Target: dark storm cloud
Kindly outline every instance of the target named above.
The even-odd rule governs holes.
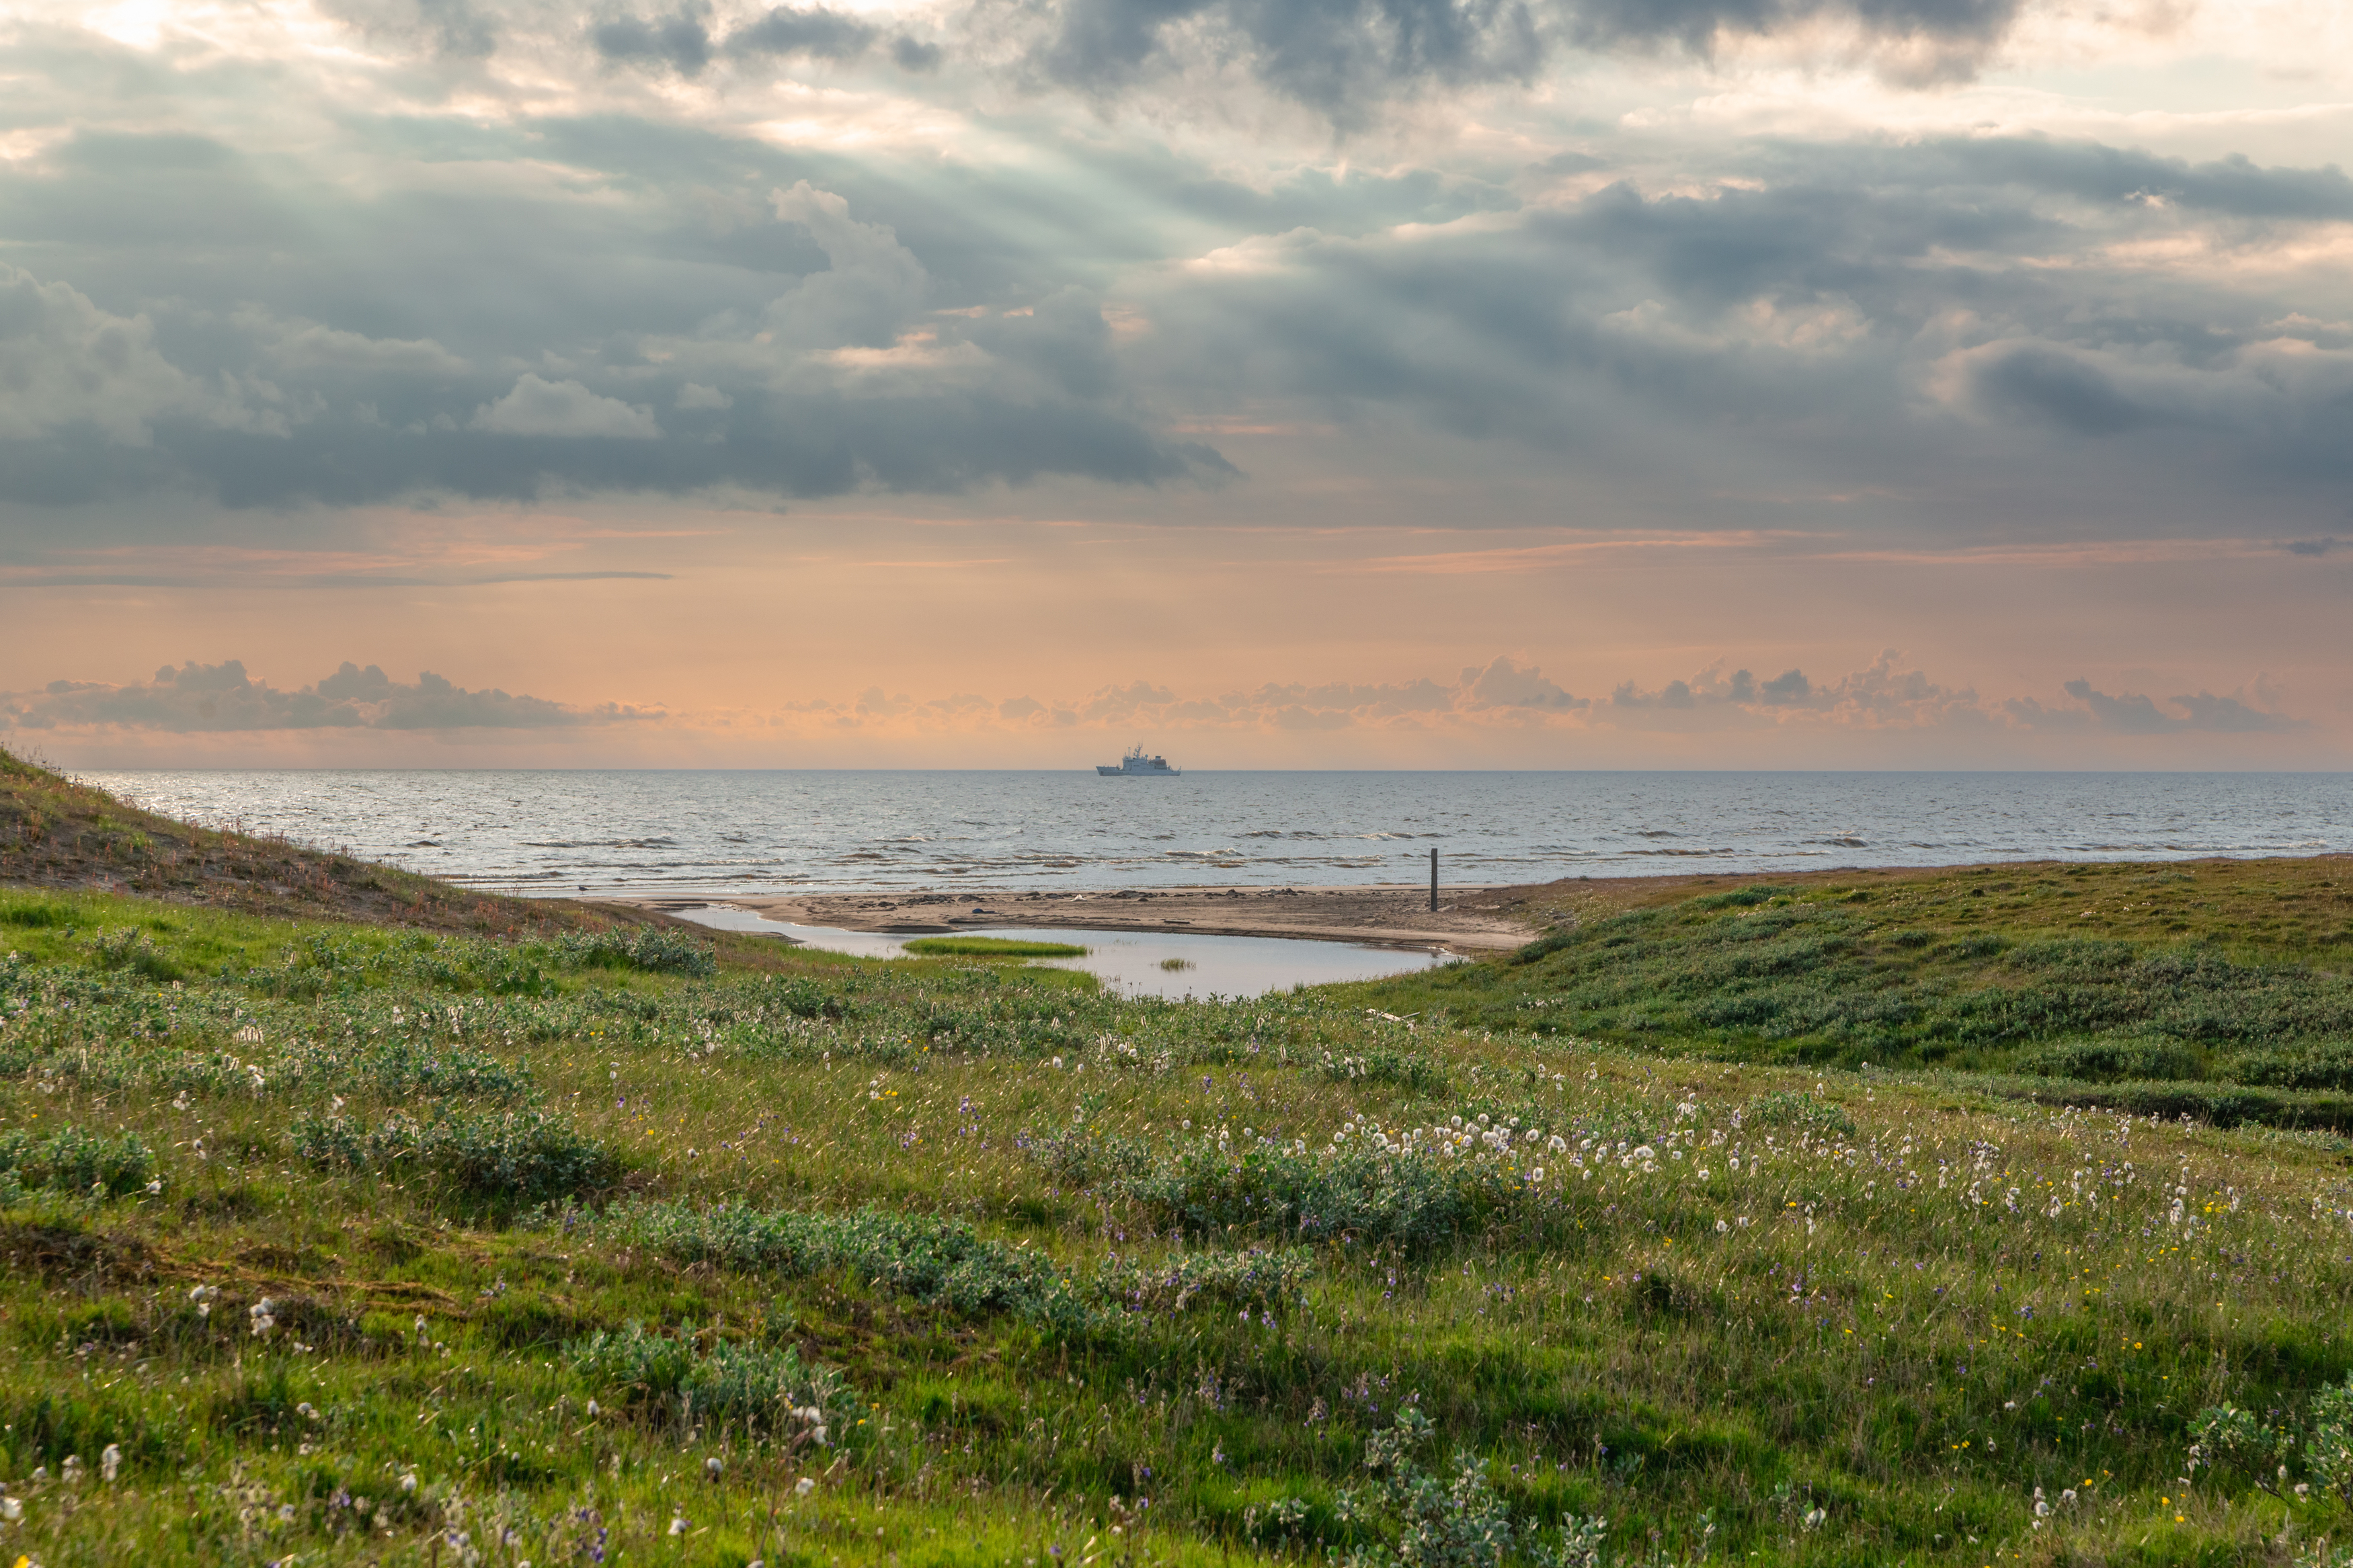
[[[2137,430],[2157,422],[2160,416],[2126,397],[2100,368],[2045,345],[2022,345],[1989,357],[1974,374],[1974,390],[1982,402],[2028,421],[2045,421],[2079,436],[2104,437]]]
[[[993,163],[801,152],[615,113],[515,125],[354,120],[349,132],[378,166],[428,171],[413,183],[309,184],[217,138],[83,133],[1,167],[0,353],[0,500],[63,507],[163,492],[214,496],[238,507],[617,490],[823,496],[856,489],[948,490],[1065,474],[1132,486],[1234,478],[1227,459],[1167,430],[1244,403],[1515,445],[1504,468],[1535,475],[1572,466],[1630,494],[1693,496],[1687,521],[1730,515],[1713,497],[1877,485],[1928,521],[2015,517],[2021,494],[2084,532],[2235,518],[2271,539],[2327,531],[2353,472],[2353,363],[2329,320],[2259,271],[2112,263],[2117,247],[2199,245],[2210,227],[2242,254],[2353,216],[2353,195],[2337,172],[2169,160],[2050,140],[1972,137],[1892,144],[1744,147],[1733,180],[1659,194],[1630,179],[1566,199],[1514,195],[1509,173],[1308,170],[1251,187],[1170,149],[1108,136]],[[647,13],[624,45],[667,70],[702,46],[660,39],[671,21],[704,26],[714,63],[743,36],[824,47],[837,13],[785,8],[719,25],[688,9]],[[1247,266],[1154,267],[1222,246],[1248,251]],[[1531,179],[1606,171],[1601,155],[1579,152]]]
[[[682,8],[665,16],[650,18],[628,16],[599,24],[590,29],[590,38],[599,54],[608,60],[638,64],[661,63],[690,76],[699,73],[712,59],[712,41],[704,20],[708,8]]]
[[[666,14],[651,16],[623,15],[591,26],[588,37],[598,55],[611,63],[667,68],[693,78],[721,57],[743,60],[789,58],[846,61],[866,55],[886,34],[883,28],[853,16],[822,7],[776,6],[722,34],[713,33],[710,6],[688,4]],[[902,69],[922,73],[938,68],[945,52],[938,46],[902,35],[892,39],[888,57]]]
[[[1930,79],[1967,76],[2009,31],[2021,0],[1032,0],[1018,9],[983,5],[979,16],[1014,15],[1035,34],[1025,57],[1031,71],[1045,80],[1096,95],[1113,94],[1192,63],[1240,61],[1265,85],[1347,124],[1363,121],[1384,96],[1424,88],[1531,81],[1562,48],[1649,51],[1670,46],[1705,54],[1721,39],[1767,37],[1828,21],[1850,26],[1873,41],[1905,51],[1886,67],[1892,74]]]
[[[610,705],[587,710],[494,689],[466,689],[431,672],[421,672],[415,683],[396,682],[378,667],[343,662],[335,674],[291,692],[250,679],[240,660],[164,667],[150,681],[122,685],[57,680],[39,691],[0,695],[0,728],[37,731],[99,727],[181,733],[338,729],[412,731],[464,729],[540,730],[661,717],[658,711]]]
[[[444,62],[479,61],[493,55],[499,44],[498,6],[468,0],[324,0],[321,11],[354,27],[373,44],[421,48]]]
[[[1018,403],[972,390],[864,398],[766,393],[748,387],[733,395],[717,430],[670,439],[500,434],[473,428],[398,428],[329,416],[282,437],[183,420],[157,419],[146,445],[125,451],[89,425],[58,431],[37,441],[0,441],[0,497],[67,506],[178,487],[210,494],[230,507],[277,506],[308,500],[348,506],[437,491],[474,498],[521,500],[566,490],[684,493],[723,485],[802,498],[865,489],[952,492],[993,480],[1020,483],[1051,473],[1140,485],[1236,473],[1211,447],[1163,440],[1122,416],[1071,400]]]
[[[176,486],[244,507],[311,500],[348,504],[432,490],[513,499],[562,489],[685,491],[723,485],[805,497],[860,489],[947,490],[1063,473],[1136,485],[1234,473],[1210,447],[1160,438],[1123,405],[1100,308],[1090,291],[1063,284],[1020,310],[934,315],[944,287],[889,225],[863,221],[844,198],[803,181],[768,191],[743,220],[763,238],[733,265],[656,252],[633,297],[615,294],[605,247],[566,299],[565,247],[491,229],[491,248],[539,256],[537,297],[493,331],[470,331],[483,299],[430,301],[412,286],[374,301],[445,312],[439,321],[405,321],[477,349],[461,357],[433,337],[380,338],[244,305],[222,310],[169,300],[135,311],[111,310],[74,288],[0,265],[0,342],[12,371],[0,391],[0,498],[67,505]],[[502,351],[573,361],[563,370],[516,372]],[[491,300],[504,302],[503,268],[475,271]],[[911,331],[937,350],[890,353]]]
[[[2211,249],[2214,225],[2235,252],[2276,245],[2327,220],[2335,172],[2198,167],[2149,159],[2099,183],[2084,176],[2105,160],[2075,150],[1925,143],[1908,149],[1769,148],[1758,159],[1765,179],[1697,194],[1653,195],[1629,182],[1509,218],[1398,236],[1289,235],[1262,246],[1261,260],[1161,294],[1160,374],[1202,388],[1236,373],[1351,419],[1387,411],[1465,436],[1514,440],[1596,475],[1654,484],[1669,461],[1718,494],[1871,483],[1919,498],[1920,516],[1984,521],[2015,514],[2016,496],[2038,492],[2079,529],[2212,524],[2216,516],[2332,519],[2353,470],[2353,357],[2341,339],[2342,301],[2283,300],[2274,282],[2222,266],[2150,268],[2129,256],[2142,245]],[[2200,217],[2185,200],[2125,201],[2126,177],[2166,176],[2227,213]]]

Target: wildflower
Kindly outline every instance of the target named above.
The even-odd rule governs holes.
[[[255,1337],[268,1338],[277,1326],[274,1311],[276,1303],[269,1298],[263,1298],[248,1310],[250,1331]]]
[[[707,1479],[715,1483],[720,1480],[723,1470],[723,1464],[720,1458],[713,1456],[706,1458],[704,1462],[704,1471]]]
[[[0,1496],[0,1521],[13,1523],[20,1521],[23,1517],[23,1507],[20,1500],[13,1497]]]
[[[413,1470],[403,1475],[399,1484],[403,1494],[414,1495],[418,1488],[418,1479]]]
[[[200,1284],[191,1289],[188,1299],[195,1307],[199,1316],[208,1318],[211,1309],[211,1300],[219,1294],[216,1287]]]
[[[64,1483],[69,1486],[79,1484],[82,1477],[83,1466],[78,1455],[69,1455],[62,1465],[60,1478]]]
[[[668,1535],[674,1538],[687,1534],[691,1524],[683,1515],[674,1515],[668,1528]]]
[[[586,1414],[589,1418],[593,1419],[598,1416],[600,1413],[600,1408],[597,1402],[592,1398],[587,1402]]]
[[[812,1478],[803,1477],[795,1483],[794,1490],[796,1497],[806,1498],[815,1490],[816,1483]]]

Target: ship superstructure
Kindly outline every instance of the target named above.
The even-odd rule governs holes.
[[[1098,776],[1115,777],[1180,777],[1181,770],[1171,765],[1163,755],[1148,754],[1140,744],[1128,750],[1118,765],[1098,765]]]

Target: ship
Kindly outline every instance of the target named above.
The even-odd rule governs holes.
[[[1098,776],[1113,777],[1145,776],[1164,777],[1181,777],[1181,770],[1173,766],[1161,755],[1148,754],[1139,743],[1131,749],[1117,765],[1097,765]]]

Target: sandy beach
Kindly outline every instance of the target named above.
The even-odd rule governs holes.
[[[797,895],[750,895],[723,900],[641,900],[643,908],[672,909],[719,901],[792,923],[867,931],[915,934],[1013,925],[1331,940],[1389,946],[1460,951],[1506,951],[1530,941],[1535,928],[1533,889],[1461,887],[1442,889],[1438,911],[1430,910],[1427,887],[1387,886],[1306,888],[1194,888],[1059,892],[960,889],[951,892],[837,892]]]
[[[1827,868],[1806,871],[1567,879],[1545,883],[1441,886],[1439,910],[1430,910],[1427,886],[1387,885],[1257,888],[1206,887],[1073,891],[960,889],[914,892],[859,890],[705,899],[610,900],[657,911],[724,903],[797,924],[883,933],[915,934],[1017,926],[1294,938],[1472,953],[1510,951],[1556,923],[1573,924],[1759,881],[1793,889],[1829,884],[1862,889],[1936,883],[1978,869],[2023,876],[2049,862],[2011,862],[1987,868]],[[2262,874],[2265,860],[2182,862],[2230,881]]]

